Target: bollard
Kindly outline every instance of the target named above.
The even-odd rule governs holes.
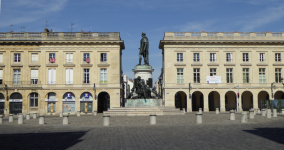
[[[265,109],[262,109],[262,116],[266,116],[266,112]]]
[[[26,116],[26,120],[30,120],[30,113],[27,113]]]
[[[18,114],[18,124],[23,124],[23,116],[20,112],[20,114]]]
[[[80,111],[77,111],[77,117],[80,117]]]
[[[37,117],[37,113],[33,113],[33,119],[36,119]]]
[[[156,124],[156,116],[158,116],[154,113],[152,114],[150,114],[150,124],[152,125]]]
[[[109,126],[110,124],[110,115],[103,115],[103,126]]]
[[[61,111],[59,114],[59,117],[63,117],[63,113]]]
[[[39,123],[40,125],[45,124],[45,119],[44,115],[39,115]]]
[[[258,107],[257,112],[259,115],[260,113],[260,109]]]
[[[200,113],[196,113],[196,124],[202,124],[202,115],[204,114]]]
[[[9,122],[13,122],[13,114],[9,114]]]
[[[256,115],[256,109],[253,109],[254,115]]]
[[[199,108],[199,113],[202,113],[202,108]]]
[[[0,115],[0,124],[4,123],[3,122],[3,115]]]
[[[230,120],[235,120],[235,110],[230,110]]]
[[[282,109],[282,115],[284,115],[284,109]]]
[[[219,114],[219,108],[216,108],[216,114]]]
[[[184,107],[183,110],[184,115],[186,112]]]
[[[249,112],[249,119],[254,119],[254,109],[250,109]]]
[[[98,115],[97,114],[97,110],[94,110],[94,116]]]
[[[271,118],[271,109],[267,109],[266,112],[266,114],[267,118]]]
[[[273,117],[277,117],[277,109],[273,109]]]
[[[69,121],[69,115],[67,114],[63,114],[63,125],[68,125],[69,124],[68,119]]]
[[[246,123],[247,121],[247,112],[242,112],[241,123]]]

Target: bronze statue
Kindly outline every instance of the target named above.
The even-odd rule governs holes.
[[[141,58],[142,55],[144,60],[144,65],[149,65],[149,43],[148,38],[147,38],[145,33],[142,33],[142,38],[140,42],[140,46],[139,50],[140,48],[139,55],[139,64],[137,65],[141,65],[142,56]]]
[[[131,88],[131,92],[130,95],[126,98],[138,99],[145,98],[143,99],[151,98],[151,89],[148,87],[147,86],[144,81],[139,75],[137,78],[137,79],[134,80],[134,85],[132,89]],[[133,97],[132,97],[134,92],[138,95]]]

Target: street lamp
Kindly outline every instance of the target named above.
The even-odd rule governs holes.
[[[239,103],[239,85],[233,88],[238,88],[238,92],[237,95],[238,99],[238,103],[237,108],[238,112],[240,112]]]

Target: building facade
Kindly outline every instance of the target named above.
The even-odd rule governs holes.
[[[0,93],[0,114],[36,113],[45,114],[59,114],[60,112],[74,114],[78,111],[82,113],[91,113],[95,111],[101,112],[113,107],[120,107],[123,96],[123,81],[121,77],[121,55],[124,48],[124,43],[117,32],[105,33],[84,32],[78,33],[59,33],[45,31],[47,32],[33,32],[29,33],[3,32],[0,33],[0,85],[2,89]]]
[[[196,111],[201,107],[205,112],[213,111],[217,108],[224,112],[233,109],[240,111],[247,111],[251,108],[262,108],[261,100],[274,99],[284,99],[282,82],[284,62],[282,58],[284,54],[284,34],[280,33],[258,32],[260,33],[237,32],[212,32],[166,32],[163,39],[160,43],[159,47],[162,51],[163,57],[163,63],[162,76],[158,79],[162,79],[162,95],[164,100],[165,106],[175,106],[178,108],[186,108],[187,112]]]

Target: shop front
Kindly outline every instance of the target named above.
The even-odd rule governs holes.
[[[92,106],[93,98],[91,94],[92,93],[86,92],[82,94],[81,93],[80,100],[80,112],[85,113],[92,113],[92,108],[93,108]]]
[[[47,102],[47,107],[48,113],[55,113],[56,111],[56,104],[58,101],[58,99],[56,99],[56,94],[53,92],[49,93],[48,94],[48,99],[45,99],[45,102]]]
[[[9,104],[10,114],[18,115],[16,114],[22,113],[22,95],[19,93],[14,93],[12,94],[11,95],[9,100]]]
[[[65,93],[62,101],[63,103],[63,113],[75,113],[75,95],[71,92],[67,92],[69,93]]]
[[[5,98],[3,94],[1,92],[0,95],[0,115],[4,114],[5,106]]]

